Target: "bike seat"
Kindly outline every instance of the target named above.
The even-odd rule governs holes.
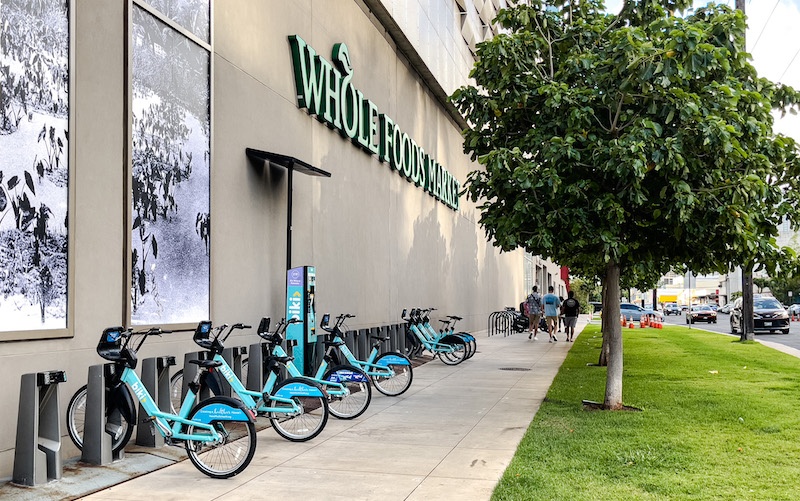
[[[272,356],[271,358],[276,361],[282,364],[285,364],[293,360],[295,358],[292,356]]]
[[[459,321],[462,320],[462,317],[454,316],[449,316],[449,318]]]
[[[189,363],[198,365],[198,367],[209,369],[208,368],[218,367],[222,365],[222,362],[213,360],[190,360]]]

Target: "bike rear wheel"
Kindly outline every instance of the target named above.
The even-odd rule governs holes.
[[[282,413],[270,412],[269,417],[272,426],[279,435],[288,440],[295,442],[301,442],[310,440],[317,436],[324,428],[327,422],[329,411],[328,403],[325,397],[307,396],[297,396],[290,397],[301,410],[297,413]],[[283,386],[296,383],[298,379],[288,379],[278,384],[272,393],[277,394]],[[278,408],[291,408],[291,404],[275,401],[268,401],[267,405]]]
[[[452,347],[453,351],[443,352],[439,352],[438,355],[442,362],[448,365],[456,365],[467,359],[467,352],[466,343],[460,339],[450,339],[447,344]]]
[[[82,450],[83,446],[83,441],[87,394],[87,385],[83,385],[72,397],[68,405],[66,414],[67,428],[68,433],[71,439],[78,449]],[[121,427],[118,433],[112,437],[112,450],[115,454],[122,450],[131,438],[133,431],[133,426],[129,424],[123,415],[120,415],[120,423]],[[105,398],[108,400],[108,391]]]
[[[197,469],[210,477],[222,479],[231,477],[243,471],[251,461],[255,451],[257,440],[255,426],[251,421],[226,421],[214,421],[210,423],[223,438],[220,442],[216,443],[190,440],[185,442],[185,448],[190,460]],[[195,415],[209,405],[217,406],[221,403],[233,406],[231,398],[212,397],[199,403],[190,414],[189,419],[193,419]],[[210,431],[190,425],[186,425],[186,434],[203,435]]]
[[[170,394],[171,414],[178,414],[180,410],[183,400],[182,396],[183,384],[183,369],[179,369],[175,374],[170,377]]]
[[[376,389],[381,393],[388,396],[397,396],[408,390],[413,380],[413,374],[412,367],[408,358],[397,352],[387,352],[378,356],[374,363],[385,366],[393,371],[394,375],[372,375],[371,378]],[[381,363],[388,357],[402,357],[407,363],[407,365],[388,363]]]
[[[370,404],[372,391],[367,374],[362,369],[347,365],[340,365],[329,369],[322,378],[327,381],[337,382],[345,386],[349,392],[348,396],[329,395],[329,413],[340,419],[353,419],[364,413]]]

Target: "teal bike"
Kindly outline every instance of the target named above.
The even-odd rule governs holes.
[[[364,413],[370,404],[372,394],[368,376],[362,369],[349,365],[330,365],[331,359],[330,355],[326,353],[322,363],[318,368],[314,376],[309,378],[324,388],[327,395],[330,414],[339,419],[353,419]],[[270,318],[262,318],[256,333],[267,342],[261,345],[263,359],[268,361],[274,357],[280,360],[286,360],[285,365],[290,377],[302,377],[303,375],[297,368],[282,347],[286,328],[291,324],[301,322],[299,319],[280,320],[274,333],[269,332]]]
[[[439,357],[442,362],[448,365],[456,365],[466,360],[468,354],[467,341],[459,336],[448,334],[438,337],[429,338],[423,330],[424,323],[420,315],[420,309],[413,309],[410,315],[407,314],[408,310],[404,309],[401,316],[407,323],[407,341],[410,346],[410,353],[419,355],[426,350]]]
[[[329,410],[327,396],[319,384],[309,378],[301,377],[294,377],[280,381],[280,370],[293,358],[286,356],[271,356],[265,366],[266,380],[261,391],[248,390],[222,356],[225,340],[235,329],[247,329],[252,327],[243,324],[227,325],[212,327],[211,322],[205,321],[199,324],[192,339],[197,345],[209,351],[205,363],[211,367],[229,383],[233,395],[243,403],[244,407],[257,414],[268,417],[274,430],[281,436],[289,441],[302,442],[315,438],[324,428],[328,420]],[[214,393],[220,393],[221,389],[212,379],[208,379],[209,388]]]
[[[466,344],[466,352],[465,360],[470,358],[476,353],[476,339],[472,334],[463,331],[459,332],[455,332],[455,325],[462,317],[451,315],[446,316],[446,318],[440,320],[441,325],[438,333],[430,323],[430,313],[437,310],[435,308],[420,309],[412,310],[412,317],[416,318],[417,326],[422,334],[431,342],[442,342],[446,336],[455,336],[463,340]]]
[[[195,403],[201,384],[209,369],[220,365],[210,361],[192,360],[200,369],[190,384],[186,395],[177,413],[164,412],[157,407],[152,397],[135,371],[137,364],[137,352],[148,337],[170,332],[155,328],[137,332],[121,327],[106,328],[97,346],[97,352],[101,357],[114,363],[114,369],[106,383],[106,417],[117,417],[107,420],[106,432],[111,434],[115,450],[124,447],[125,443],[119,441],[120,435],[131,435],[127,431],[132,423],[136,423],[136,409],[133,398],[139,401],[148,417],[142,422],[149,422],[155,430],[163,436],[166,444],[184,447],[192,464],[203,473],[214,478],[229,478],[243,471],[251,461],[256,447],[255,413],[248,409],[239,401],[228,397],[218,396]],[[70,425],[76,421],[68,412],[67,420]],[[138,344],[131,344],[133,337],[140,337]],[[81,433],[79,449],[83,444]]]
[[[325,331],[322,335],[330,339],[324,343],[329,348],[326,352],[327,358],[322,364],[328,364],[328,360],[336,365],[345,363],[362,370],[369,376],[376,389],[381,393],[388,396],[397,396],[407,391],[413,380],[413,373],[411,361],[401,353],[392,351],[380,353],[379,349],[383,341],[388,341],[389,337],[371,336],[375,340],[370,353],[366,360],[362,361],[357,359],[347,346],[343,338],[344,334],[343,326],[346,319],[355,317],[350,314],[342,314],[338,316],[333,327],[329,327],[330,314],[324,314],[320,323],[320,328]],[[340,362],[338,352],[342,354],[345,360]]]

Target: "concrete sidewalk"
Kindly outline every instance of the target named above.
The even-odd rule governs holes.
[[[538,341],[529,341],[526,334],[486,337],[483,331],[477,336],[478,350],[473,358],[457,366],[447,366],[436,359],[415,369],[413,384],[401,397],[385,397],[374,390],[371,405],[365,414],[350,422],[331,418],[321,436],[307,443],[292,443],[281,438],[270,428],[261,431],[254,459],[244,472],[228,480],[211,479],[198,472],[189,461],[184,461],[101,491],[85,498],[94,500],[191,499],[196,501],[224,499],[239,500],[272,498],[372,500],[489,499],[494,487],[513,456],[517,446],[544,398],[572,343],[563,342],[565,335],[560,333],[558,342],[549,344],[541,333]],[[581,331],[589,319],[582,317],[576,330]]]

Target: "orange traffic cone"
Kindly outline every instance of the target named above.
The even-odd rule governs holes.
[[[624,326],[626,325],[626,321],[624,315],[621,314],[621,326],[625,327]]]
[[[632,319],[632,316],[630,316],[629,319],[628,328],[632,329],[636,327],[635,326]]]
[[[642,317],[642,327],[648,327],[650,324],[649,316],[647,315],[646,315]]]

